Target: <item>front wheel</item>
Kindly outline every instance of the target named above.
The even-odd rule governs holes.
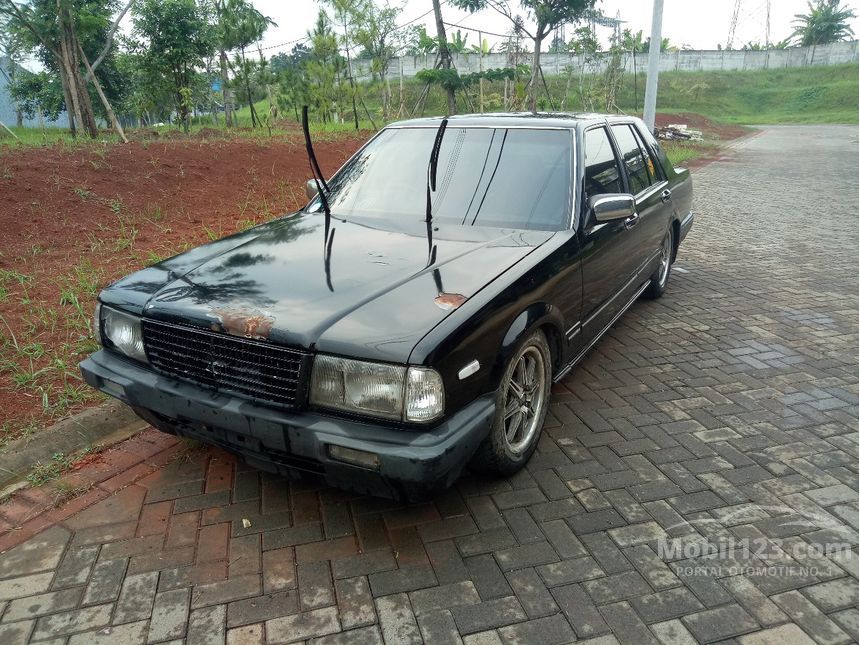
[[[536,331],[521,344],[508,363],[496,394],[496,413],[490,434],[479,447],[472,461],[472,467],[481,472],[507,476],[516,472],[524,466],[536,448],[545,419],[550,396],[551,382],[551,354],[545,335],[540,331]]]
[[[671,271],[672,257],[674,249],[674,228],[670,227],[664,238],[660,248],[660,263],[655,273],[651,276],[649,284],[644,293],[647,298],[656,299],[663,295],[665,291]]]

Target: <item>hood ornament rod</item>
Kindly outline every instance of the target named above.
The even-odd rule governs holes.
[[[324,251],[324,263],[327,285],[330,291],[334,291],[331,279],[331,268],[330,263],[332,246],[335,230],[331,228],[331,212],[326,194],[330,192],[330,188],[326,182],[317,160],[310,137],[308,114],[308,106],[304,105],[302,109],[302,126],[307,154],[319,197],[325,214]]]

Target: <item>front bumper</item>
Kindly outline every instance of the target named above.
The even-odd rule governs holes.
[[[453,484],[490,430],[494,414],[494,394],[483,395],[442,423],[425,431],[406,430],[303,411],[283,412],[227,394],[216,392],[161,375],[146,367],[102,349],[79,364],[85,381],[92,386],[128,404],[145,420],[161,430],[211,443],[241,455],[248,463],[261,469],[287,475],[311,473],[321,476],[328,484],[362,493],[387,497],[410,498],[420,497]],[[330,458],[328,444],[374,453],[378,456],[379,469],[363,468]]]

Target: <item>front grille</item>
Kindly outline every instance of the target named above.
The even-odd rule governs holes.
[[[281,407],[294,408],[303,406],[310,357],[309,353],[252,340],[144,319],[142,323],[144,346],[151,365],[162,373],[202,385],[217,391],[234,393],[260,402],[277,404]]]

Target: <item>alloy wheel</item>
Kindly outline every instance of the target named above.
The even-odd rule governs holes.
[[[523,452],[529,445],[538,429],[546,399],[545,384],[546,373],[544,356],[537,347],[530,345],[523,349],[516,361],[514,369],[507,385],[504,412],[504,421],[505,440],[509,449],[516,454]]]

